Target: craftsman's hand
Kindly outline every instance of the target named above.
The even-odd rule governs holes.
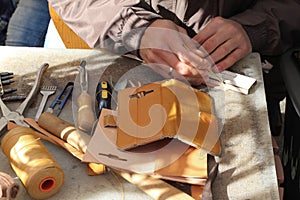
[[[211,66],[211,65],[205,57],[207,57],[207,53],[204,52],[197,48],[199,44],[188,37],[186,31],[182,28],[178,26],[170,20],[162,20],[160,19],[153,22],[146,30],[141,40],[140,51],[140,55],[143,59],[145,63],[152,64],[149,66],[155,66],[160,69],[160,73],[164,76],[170,74],[169,67],[173,68],[178,73],[186,78],[190,83],[194,85],[198,85],[204,82],[208,79],[208,75],[207,68]]]
[[[204,29],[199,32],[194,38],[210,55],[213,60],[216,64],[215,71],[222,71],[232,66],[236,62],[248,54],[252,51],[252,47],[251,43],[247,34],[241,25],[233,20],[225,19],[221,17],[215,17],[206,25]]]

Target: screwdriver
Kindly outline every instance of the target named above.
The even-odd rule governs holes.
[[[84,59],[80,64],[79,74],[81,90],[81,94],[79,96],[77,100],[78,106],[78,113],[77,120],[79,129],[80,129],[86,132],[90,132],[92,129],[95,120],[95,116],[92,107],[92,99],[90,95],[88,93],[88,76],[86,68],[86,62]]]

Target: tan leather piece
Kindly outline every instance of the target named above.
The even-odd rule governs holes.
[[[117,127],[117,123],[114,116],[112,115],[107,115],[103,117],[105,118],[103,120],[104,124],[104,127]]]
[[[24,121],[25,121],[33,128],[39,132],[34,132],[34,133],[36,136],[46,140],[56,145],[60,146],[66,150],[74,156],[80,160],[82,160],[82,158],[84,154],[75,148],[71,145],[47,131],[38,125],[38,124],[34,119],[30,118],[25,118]]]
[[[207,154],[200,150],[193,147],[189,147],[176,161],[165,167],[157,170],[155,171],[154,176],[165,179],[182,182],[192,183],[198,185],[204,185],[206,182],[207,177],[208,179],[207,158]]]
[[[37,131],[32,132],[34,135],[40,138],[48,141],[52,143],[65,149],[66,150],[72,155],[80,160],[82,160],[83,156],[84,156],[83,152],[82,152],[75,148],[71,145],[65,141],[60,138],[57,137],[51,133],[47,131],[41,127],[39,125],[34,119],[30,118],[25,118],[24,121],[26,121],[30,126],[36,130]],[[90,175],[97,175],[105,173],[106,170],[104,165],[96,163],[88,163],[87,166],[87,174]]]
[[[125,89],[119,92],[118,101],[118,119],[117,144],[118,148],[125,150],[150,143],[165,138],[176,138],[189,145],[204,149],[214,155],[220,154],[220,145],[218,133],[218,123],[217,119],[212,113],[213,108],[211,100],[209,96],[177,80],[172,79],[167,81],[148,84],[137,88],[131,88]],[[198,103],[192,103],[198,101]]]
[[[63,42],[66,47],[67,48],[86,49],[90,49],[90,48],[85,41],[74,32],[60,17],[53,8],[49,5],[49,10],[51,18]]]
[[[191,196],[196,200],[200,200],[202,199],[203,189],[204,186],[200,185],[191,185]]]

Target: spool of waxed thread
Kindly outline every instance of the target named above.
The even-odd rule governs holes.
[[[64,180],[64,175],[63,171],[57,162],[56,162],[42,142],[37,137],[32,134],[33,130],[29,128],[25,127],[18,127],[11,130],[4,136],[2,140],[1,145],[2,150],[9,160],[12,167],[16,174],[20,179],[25,187],[27,191],[30,196],[36,199],[44,199],[49,197],[57,193],[63,184]]]
[[[20,190],[20,186],[19,184],[14,182],[13,178],[9,175],[5,173],[1,172],[0,173],[0,200],[13,200],[17,199]]]

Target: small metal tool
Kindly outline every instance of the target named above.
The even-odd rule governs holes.
[[[0,74],[0,97],[5,94],[11,93],[17,90],[18,89],[14,88],[5,89],[3,86],[8,85],[14,82],[15,81],[11,80],[13,77],[13,73],[7,72],[3,72],[1,73]]]
[[[84,92],[88,92],[88,75],[86,69],[86,62],[84,59],[80,64],[79,74],[80,76],[80,81],[81,91]]]
[[[42,100],[40,104],[37,112],[35,118],[35,119],[37,122],[40,116],[43,111],[47,101],[48,97],[56,92],[56,88],[58,87],[54,86],[43,86],[41,90],[40,91],[40,92],[43,96]]]
[[[131,98],[140,98],[145,96],[150,93],[154,92],[154,90],[151,90],[147,91],[141,91],[131,95],[128,96]]]
[[[14,122],[19,125],[27,127],[29,127],[29,126],[25,121],[24,123],[24,118],[23,113],[33,98],[33,97],[37,92],[39,88],[40,83],[42,76],[42,75],[49,65],[46,63],[42,65],[38,71],[36,79],[32,88],[26,99],[23,101],[15,111],[11,111],[4,103],[0,97],[0,107],[2,111],[3,116],[0,119],[0,132],[5,128],[8,122]]]
[[[5,80],[1,79],[2,85],[8,85],[14,82],[13,80],[7,79]]]
[[[26,95],[18,94],[19,95],[15,95],[4,97],[1,99],[5,102],[18,101],[22,101],[26,99]]]
[[[10,76],[14,74],[10,72],[1,72],[0,75],[0,77]]]
[[[209,68],[207,68],[208,71],[210,76],[208,77],[214,80],[219,82],[220,84],[224,84],[224,82],[222,78],[220,77]]]
[[[0,76],[0,79],[3,83],[3,81],[13,79],[13,75],[8,75],[6,76]]]
[[[67,102],[67,101],[71,95],[74,87],[74,82],[68,82],[60,92],[55,99],[47,109],[46,112],[49,112],[57,116],[59,115],[64,106]]]
[[[7,94],[17,91],[17,89],[15,88],[11,88],[7,89],[4,89],[0,90],[0,96],[5,95],[3,94]]]

